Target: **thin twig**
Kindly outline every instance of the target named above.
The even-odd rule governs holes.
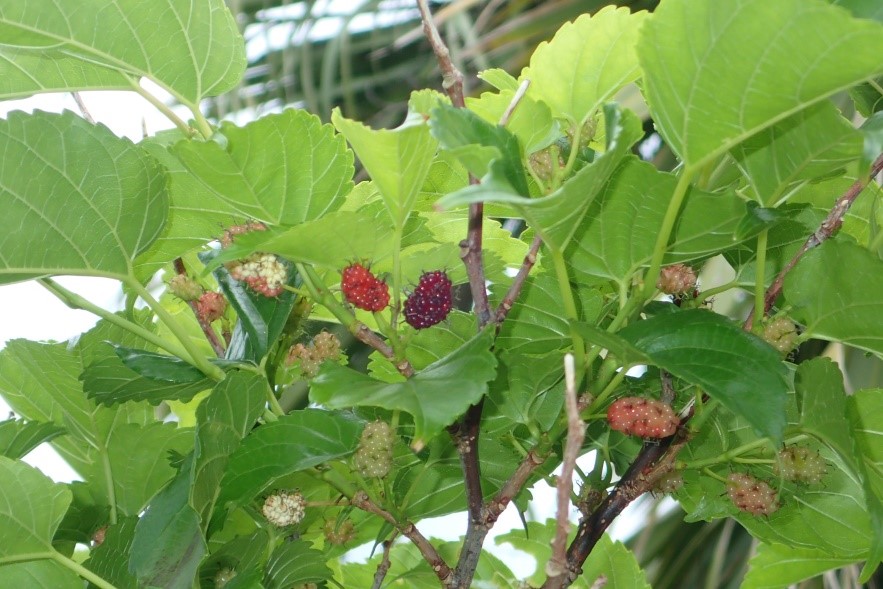
[[[415,545],[441,582],[446,587],[450,586],[452,571],[438,553],[433,545],[419,531],[414,524],[408,521],[400,523],[392,514],[375,504],[364,491],[357,491],[351,499],[350,504],[362,510],[380,517],[390,524],[400,533],[408,538]]]
[[[79,92],[73,91],[71,94],[77,105],[82,115],[85,120],[92,124],[96,124],[96,121],[87,108]]]
[[[203,319],[198,311],[197,301],[192,300],[187,302],[194,314],[201,329],[216,355],[220,358],[225,357],[225,347],[218,338],[216,333],[210,324]],[[183,261],[180,257],[174,260],[174,266],[175,270],[178,275],[189,276]]]
[[[372,589],[380,589],[384,579],[388,572],[391,565],[390,558],[390,553],[395,539],[397,535],[397,531],[392,533],[391,537],[383,542],[383,554],[374,576],[374,580],[372,585]]]
[[[510,311],[520,293],[529,274],[536,262],[539,249],[542,243],[542,238],[537,234],[533,239],[528,252],[524,259],[521,267],[512,282],[506,294],[497,309],[495,313],[494,321],[499,325],[503,322]]]
[[[545,572],[550,577],[556,577],[564,574],[567,566],[566,557],[567,536],[570,528],[569,514],[571,505],[572,481],[574,469],[585,435],[585,425],[581,418],[577,403],[574,355],[567,353],[564,358],[565,384],[565,401],[567,417],[567,434],[562,463],[562,470],[557,482],[557,506],[556,533],[552,543],[552,554],[545,566]]]
[[[883,169],[883,153],[875,160],[867,177],[855,181],[845,193],[838,198],[832,209],[816,231],[807,239],[801,248],[782,269],[768,289],[764,297],[764,310],[765,314],[769,313],[781,293],[785,277],[806,253],[834,235],[842,227],[843,220],[850,207],[864,189]],[[752,310],[744,324],[745,329],[749,331],[753,328],[754,314]]]
[[[435,25],[426,0],[417,0],[422,19],[424,34],[428,40],[436,56],[443,78],[443,87],[450,98],[453,106],[460,108],[465,107],[463,76],[453,63],[448,49],[441,37]]]

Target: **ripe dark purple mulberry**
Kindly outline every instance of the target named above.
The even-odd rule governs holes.
[[[406,322],[416,329],[425,329],[441,322],[447,317],[453,307],[452,298],[452,283],[445,272],[441,271],[425,272],[420,278],[417,286],[404,303],[404,313]]]

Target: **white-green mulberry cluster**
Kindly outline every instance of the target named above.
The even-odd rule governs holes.
[[[277,527],[285,527],[299,523],[303,519],[305,512],[306,502],[302,494],[298,491],[290,492],[280,491],[266,497],[262,509],[262,513],[270,523]]]
[[[383,478],[388,474],[392,466],[393,450],[395,434],[389,424],[381,421],[367,423],[361,435],[358,447],[353,457],[353,466],[355,471],[365,478]]]

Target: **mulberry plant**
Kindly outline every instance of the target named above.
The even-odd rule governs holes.
[[[128,90],[145,97],[171,128],[130,141],[84,113],[10,112],[0,123],[1,284],[30,281],[68,307],[95,314],[97,325],[65,342],[11,339],[0,352],[0,394],[14,414],[0,423],[0,585],[14,587],[366,587],[371,586],[666,587],[666,570],[678,563],[708,563],[709,570],[671,573],[682,586],[791,586],[837,567],[868,583],[883,558],[882,391],[874,366],[883,354],[883,240],[880,198],[883,23],[862,2],[660,0],[651,12],[610,6],[574,18],[531,52],[506,53],[513,70],[460,71],[453,61],[475,53],[445,46],[424,0],[417,2],[441,73],[438,87],[411,92],[402,124],[377,130],[353,119],[352,102],[317,115],[295,108],[235,112],[225,121],[201,109],[210,97],[238,106],[225,92],[251,92],[261,61],[248,59],[240,25],[223,0],[83,2],[78,0],[0,0],[0,100],[51,91]],[[656,501],[662,493],[679,509],[659,516],[697,521],[735,519],[757,541],[746,565],[722,543],[750,544],[731,524],[704,528],[716,541],[671,542],[666,527],[637,517],[642,541],[620,544],[608,529],[632,503]],[[526,573],[488,551],[487,536],[508,509],[526,522],[496,539],[532,556],[538,567]],[[22,458],[46,442],[76,474],[76,482],[56,482]],[[118,308],[105,308],[60,275],[115,280],[123,292]],[[483,23],[503,5],[461,8]],[[430,534],[432,519],[452,513],[460,523]],[[19,305],[5,311],[42,321],[44,309]],[[538,484],[555,485],[555,500],[546,500]]]

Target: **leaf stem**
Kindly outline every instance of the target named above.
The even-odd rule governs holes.
[[[146,341],[176,356],[186,359],[188,354],[183,348],[163,339],[154,333],[139,325],[121,316],[111,312],[96,305],[79,295],[67,289],[50,278],[41,278],[36,281],[69,307],[90,312],[99,317],[140,337]]]
[[[222,369],[210,363],[199,351],[183,328],[150,293],[138,280],[130,279],[126,283],[151,309],[177,339],[186,351],[187,356],[180,356],[185,360],[197,367],[208,377],[216,381],[222,381],[226,376]]]
[[[762,447],[771,445],[769,439],[765,438],[760,438],[722,453],[717,456],[694,462],[688,462],[687,467],[693,469],[698,469],[722,463],[730,462],[743,455]],[[805,434],[799,434],[789,438],[784,441],[784,445],[796,443],[804,440],[809,437]]]
[[[757,249],[755,267],[754,302],[754,317],[762,319],[765,314],[764,302],[765,284],[765,269],[768,238],[768,229],[763,229],[757,237]],[[756,330],[761,328],[761,323],[759,322],[754,326]]]
[[[63,555],[56,551],[52,551],[50,558],[96,586],[100,589],[117,589],[116,586],[110,583],[82,565]]]
[[[112,525],[117,523],[117,509],[114,484],[113,472],[106,444],[102,444],[99,449],[103,470],[110,512],[109,513],[109,523]]]
[[[173,110],[152,94],[147,91],[142,87],[137,79],[130,77],[129,81],[134,91],[145,99],[165,116],[183,133],[188,137],[192,137],[197,131],[188,125],[185,121],[175,114]]]
[[[643,294],[643,300],[649,300],[655,292],[664,256],[679,212],[695,172],[694,168],[686,167],[681,173],[659,230],[649,268],[645,276]]]
[[[570,283],[566,264],[563,253],[559,250],[550,248],[552,258],[564,309],[566,319],[576,322],[579,318],[573,291]],[[585,366],[586,356],[585,344],[583,338],[573,330],[571,333],[575,357],[576,361],[577,373],[580,374]]]

